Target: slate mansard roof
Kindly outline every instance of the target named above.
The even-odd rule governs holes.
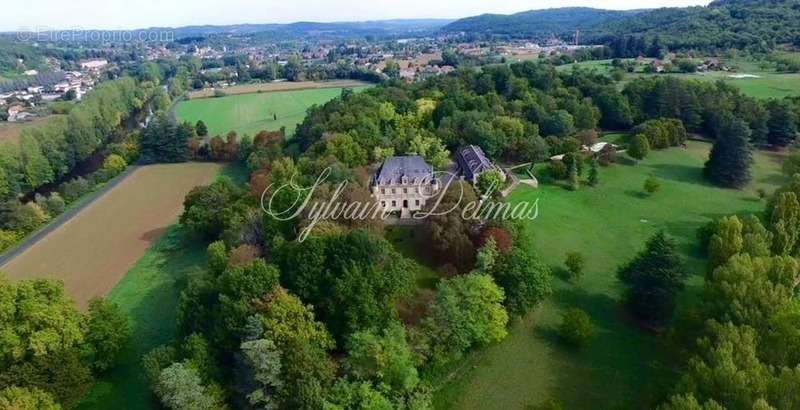
[[[495,169],[494,165],[491,162],[480,147],[474,145],[470,145],[461,149],[458,153],[457,160],[460,170],[466,178],[470,179],[484,172]]]
[[[398,185],[403,184],[403,177],[406,177],[406,184],[418,184],[424,180],[429,183],[433,182],[433,167],[425,162],[421,156],[394,156],[386,159],[375,177],[375,183],[378,185]]]

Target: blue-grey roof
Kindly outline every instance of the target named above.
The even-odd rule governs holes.
[[[459,167],[464,176],[471,179],[475,176],[487,171],[494,169],[494,165],[492,163],[486,156],[482,149],[478,146],[474,145],[470,145],[459,150],[457,160]]]
[[[375,178],[375,182],[382,185],[389,184],[401,184],[404,176],[406,177],[409,184],[419,183],[425,179],[432,180],[433,174],[433,167],[425,162],[421,156],[416,155],[414,156],[398,156],[387,158],[382,165]]]

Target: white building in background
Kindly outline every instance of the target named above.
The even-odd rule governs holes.
[[[108,65],[108,61],[104,59],[91,59],[85,60],[80,62],[80,67],[84,70],[92,71],[96,71],[101,69]]]

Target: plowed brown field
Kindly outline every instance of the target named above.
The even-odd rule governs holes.
[[[11,279],[52,278],[63,280],[67,291],[83,308],[91,298],[107,294],[149,247],[176,219],[181,211],[184,197],[195,186],[210,183],[221,168],[220,164],[202,163],[147,165],[136,170],[124,180],[89,205],[72,218],[0,268]]]

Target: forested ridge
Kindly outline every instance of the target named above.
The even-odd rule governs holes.
[[[664,8],[635,12],[627,12],[582,8],[569,8],[531,11],[509,15],[484,15],[459,20],[446,26],[444,30],[451,32],[463,31],[469,34],[541,39],[555,35],[572,42],[576,30],[581,30],[581,44],[606,44],[616,51],[617,57],[633,57],[647,54],[653,42],[671,50],[698,50],[706,52],[720,52],[731,48],[758,51],[767,51],[784,44],[800,45],[800,0],[721,0],[713,2],[705,7]]]

